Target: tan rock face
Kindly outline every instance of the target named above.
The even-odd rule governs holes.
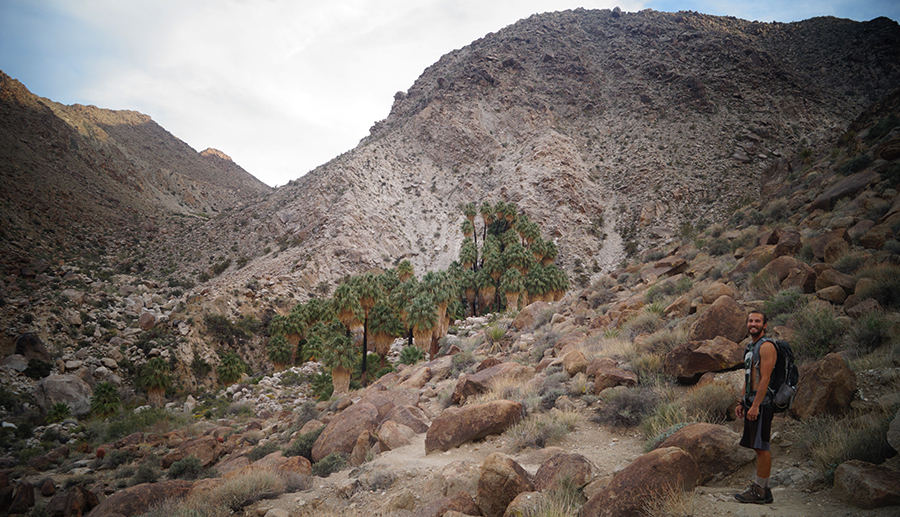
[[[740,342],[747,334],[746,326],[748,313],[743,307],[728,296],[721,296],[707,310],[703,312],[691,326],[689,332],[689,340],[694,341],[700,341],[713,339],[719,336],[724,337],[734,342]]]
[[[801,420],[818,415],[842,415],[849,409],[856,390],[856,375],[847,365],[844,359],[839,354],[831,353],[821,360],[801,368],[801,375],[796,397],[789,411],[792,415]]]
[[[585,517],[608,517],[640,515],[648,498],[668,490],[681,491],[692,491],[700,479],[699,469],[690,454],[677,447],[659,448],[639,457],[615,476],[609,485],[592,496],[583,507],[581,515]]]
[[[535,491],[543,491],[561,486],[561,481],[566,480],[571,486],[582,487],[592,480],[592,468],[589,461],[585,457],[578,454],[558,453],[541,464],[533,479]]]
[[[695,382],[704,374],[710,372],[720,372],[737,368],[743,364],[743,358],[744,348],[738,344],[723,337],[719,336],[710,340],[692,341],[679,346],[666,355],[664,364],[667,372],[683,382]]]
[[[481,475],[478,482],[476,502],[481,513],[484,517],[499,517],[503,516],[508,506],[519,493],[535,491],[529,474],[517,463],[512,459],[500,453],[493,453],[485,459],[481,467]]]
[[[841,464],[835,472],[834,491],[837,497],[857,507],[870,509],[896,505],[900,505],[900,473],[885,467],[858,460],[851,460]]]
[[[699,473],[699,483],[704,484],[711,480],[720,479],[729,475],[744,465],[755,459],[756,455],[751,449],[734,446],[740,441],[740,435],[725,426],[705,423],[695,423],[684,427],[662,442],[657,448],[678,447],[689,453],[697,465]]]
[[[498,400],[475,405],[469,405],[457,408],[453,407],[444,410],[432,423],[426,434],[425,446],[426,454],[437,450],[444,451],[470,441],[479,439],[489,435],[499,434],[520,420],[523,415],[523,407],[521,403],[507,400]]]
[[[314,462],[319,461],[330,453],[342,453],[349,456],[353,451],[360,433],[364,431],[374,431],[378,423],[378,408],[370,403],[361,403],[352,405],[334,417],[326,426],[313,446],[311,454]]]

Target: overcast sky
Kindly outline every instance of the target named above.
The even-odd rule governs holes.
[[[387,117],[396,91],[406,91],[424,70],[450,51],[535,13],[578,8],[619,8],[628,12],[649,8],[659,11],[691,10],[752,20],[789,22],[826,15],[865,21],[882,15],[900,21],[900,0],[613,1],[553,0],[0,0],[0,70],[24,83],[33,93],[66,104],[92,104],[103,108],[136,110],[147,115],[198,151],[212,146],[231,156],[234,161],[270,186],[282,185],[357,145],[374,122]]]

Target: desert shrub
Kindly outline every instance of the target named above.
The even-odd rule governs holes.
[[[160,472],[156,465],[154,465],[152,461],[145,461],[139,465],[131,481],[131,485],[135,485],[147,483],[155,483],[160,476]]]
[[[763,217],[768,221],[775,221],[773,222],[782,221],[788,219],[793,213],[791,210],[787,200],[783,198],[777,198],[768,203],[768,204],[763,212]]]
[[[717,424],[724,423],[728,418],[738,395],[730,387],[715,383],[708,383],[703,385],[692,388],[683,399],[687,419],[693,422],[705,422]]]
[[[567,393],[579,397],[589,393],[593,391],[593,384],[584,372],[579,372],[570,379],[566,385]]]
[[[108,452],[103,459],[103,465],[110,469],[114,469],[122,465],[130,462],[134,457],[132,453],[125,450],[117,449]]]
[[[615,390],[612,394],[601,399],[600,406],[592,420],[598,423],[606,424],[616,428],[625,427],[634,427],[640,424],[644,417],[654,410],[659,401],[659,395],[650,389],[641,386],[622,390]]]
[[[226,316],[209,313],[204,316],[203,320],[208,332],[212,334],[213,338],[217,341],[223,342],[232,345],[250,338],[250,336],[244,326],[239,323],[232,323]]]
[[[306,400],[298,407],[294,411],[295,424],[301,427],[308,422],[317,418],[319,413],[316,409],[316,403],[310,400]]]
[[[241,475],[226,479],[224,483],[213,489],[205,495],[205,501],[208,505],[221,506],[229,509],[233,512],[238,512],[244,507],[262,499],[273,498],[283,493],[285,486],[284,480],[275,472],[267,470],[253,470]]]
[[[337,453],[330,453],[312,466],[313,475],[314,474],[319,477],[327,477],[332,473],[337,472],[345,468],[348,464],[347,460],[344,455]]]
[[[659,313],[646,311],[640,313],[628,321],[622,328],[631,339],[641,334],[649,334],[660,330],[664,324],[664,320]]]
[[[892,207],[893,203],[887,200],[881,199],[873,202],[869,207],[866,214],[866,218],[877,221],[878,220],[889,212]]]
[[[828,415],[816,416],[802,421],[800,430],[803,441],[808,444],[814,464],[829,480],[833,480],[834,471],[843,462],[855,459],[877,464],[883,463],[887,458],[893,457],[896,453],[888,443],[886,437],[888,428],[896,412],[896,407],[868,414],[841,419]]]
[[[559,381],[554,380],[550,382],[545,382],[539,391],[540,399],[540,407],[544,410],[548,410],[554,407],[557,399],[562,396],[566,395],[568,392]]]
[[[505,434],[510,440],[512,449],[517,452],[527,448],[543,448],[549,444],[559,441],[576,427],[579,417],[576,412],[560,411],[549,412],[533,414],[518,422],[508,429]]]
[[[882,247],[882,250],[891,254],[895,255],[900,254],[900,241],[893,239],[886,241]]]
[[[689,422],[683,404],[678,400],[672,400],[671,397],[664,397],[664,400],[657,404],[649,414],[644,419],[641,424],[641,429],[645,437],[650,438],[656,437],[664,433],[669,429],[677,425],[683,425]]]
[[[499,400],[509,400],[522,403],[527,412],[537,409],[541,403],[541,398],[539,394],[539,388],[529,385],[524,384],[508,377],[506,378],[500,378],[492,382],[488,391],[466,399],[466,404],[475,404]]]
[[[643,447],[644,452],[650,452],[658,447],[667,439],[681,429],[690,424],[686,422],[678,422],[666,428],[661,429],[659,432],[651,436],[644,442]],[[644,422],[648,422],[646,418]],[[664,403],[659,406],[665,405]]]
[[[892,129],[900,124],[900,117],[896,114],[892,113],[880,120],[870,128],[865,138],[869,142],[877,140],[890,133]]]
[[[658,355],[664,355],[673,350],[680,345],[688,341],[686,330],[677,329],[663,329],[657,331],[643,339],[643,351]]]
[[[900,308],[900,266],[887,264],[879,264],[879,265],[863,268],[857,272],[857,278],[871,278],[874,282],[865,282],[856,293],[860,300],[875,299],[883,308],[892,309],[896,309]]]
[[[872,163],[873,159],[869,154],[863,154],[848,160],[838,167],[838,171],[840,174],[847,175],[853,174],[867,168]]]
[[[642,354],[631,360],[634,370],[638,377],[639,384],[644,385],[649,385],[658,382],[663,374],[664,359],[663,356],[654,354]]]
[[[90,410],[96,415],[102,417],[108,416],[115,413],[119,409],[120,399],[118,389],[110,382],[101,382],[96,385],[90,400]]]
[[[832,267],[842,273],[851,275],[864,266],[867,260],[867,256],[860,253],[849,253],[840,257],[832,263]]]
[[[195,479],[199,476],[203,469],[201,462],[196,456],[192,455],[173,462],[168,471],[169,478],[174,479],[180,479],[191,480]]]
[[[690,491],[685,491],[679,486],[669,485],[665,485],[658,490],[652,491],[644,500],[641,515],[665,517],[686,516],[694,515],[693,511],[694,505],[692,498],[694,494]]]
[[[112,442],[139,431],[156,433],[161,435],[178,428],[186,426],[192,419],[189,415],[172,413],[161,408],[152,408],[136,412],[123,412],[120,417],[113,420],[104,428],[105,432],[96,437],[99,443]]]
[[[563,476],[558,483],[548,489],[544,490],[532,510],[525,515],[534,517],[539,516],[559,517],[578,515],[580,509],[585,502],[585,497],[581,488],[573,483],[571,477]]]
[[[543,330],[535,333],[535,340],[532,346],[532,357],[535,361],[539,361],[543,356],[544,352],[549,348],[554,346],[561,336],[557,333],[549,330]]]
[[[477,360],[471,351],[464,351],[453,355],[451,359],[451,374],[455,376],[463,372],[467,371],[470,366],[474,365]]]
[[[829,353],[836,350],[841,343],[846,330],[843,322],[836,318],[832,310],[818,306],[807,305],[791,317],[790,324],[794,331],[792,347],[796,355],[802,360],[815,360],[820,359]]]
[[[896,333],[893,330],[894,325],[890,318],[883,312],[876,311],[867,313],[857,320],[849,327],[847,335],[848,344],[855,352],[861,355],[869,353],[885,344],[890,343],[893,337]]]
[[[402,364],[413,365],[423,360],[424,358],[424,352],[420,349],[414,346],[405,346],[401,351],[399,360]]]
[[[708,253],[713,256],[718,256],[723,255],[730,252],[731,250],[728,239],[723,238],[719,237],[711,240],[706,245]]]
[[[38,380],[42,379],[50,374],[54,367],[52,363],[41,360],[39,359],[33,358],[28,361],[27,368],[23,371],[24,375],[34,380]]]
[[[661,302],[668,297],[682,294],[690,291],[693,285],[693,281],[688,277],[683,277],[676,281],[667,280],[657,282],[650,286],[645,293],[645,300],[650,304]]]
[[[256,461],[272,453],[277,451],[279,449],[277,443],[273,442],[268,442],[268,443],[253,448],[248,454],[248,458],[252,461]]]
[[[323,425],[317,429],[303,434],[297,437],[288,447],[283,453],[285,457],[296,456],[302,456],[312,461],[311,451],[315,442],[324,430],[325,426]]]
[[[770,322],[770,326],[783,325],[788,317],[805,305],[806,301],[800,289],[792,287],[778,291],[764,302],[763,310],[768,316]]]

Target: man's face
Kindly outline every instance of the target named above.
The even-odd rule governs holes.
[[[766,325],[763,321],[763,315],[759,313],[751,313],[748,317],[747,325],[750,335],[755,337],[761,335],[765,329]]]

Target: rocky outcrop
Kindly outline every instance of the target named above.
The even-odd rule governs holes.
[[[797,394],[789,411],[793,416],[801,420],[818,415],[842,415],[849,409],[856,392],[856,375],[848,366],[842,356],[832,353],[821,360],[811,364],[802,366]]]
[[[466,375],[459,379],[454,390],[451,400],[454,404],[463,404],[468,397],[487,392],[493,384],[502,379],[522,383],[526,382],[534,376],[534,368],[513,362],[506,362],[485,369],[470,375]]]
[[[92,517],[114,517],[118,515],[138,515],[144,513],[152,506],[161,501],[168,500],[174,501],[184,498],[193,485],[192,481],[178,480],[168,480],[155,483],[144,483],[117,492],[103,501],[86,515]]]
[[[655,450],[639,457],[617,474],[608,485],[589,499],[582,509],[581,515],[585,517],[601,517],[638,516],[643,514],[645,502],[668,491],[691,491],[699,481],[700,475],[697,465],[689,453],[677,447],[668,447]]]
[[[839,465],[834,476],[834,491],[835,495],[850,504],[861,508],[870,509],[888,506],[900,505],[900,472],[859,460],[850,460]]]
[[[481,474],[478,482],[476,502],[482,516],[487,517],[499,517],[503,516],[508,506],[518,494],[535,490],[530,475],[514,460],[500,453],[492,453],[485,460],[481,467]]]
[[[67,403],[73,416],[82,416],[88,414],[90,410],[90,398],[92,394],[92,389],[83,379],[74,375],[50,375],[37,383],[33,392],[35,402],[47,413],[55,403]]]
[[[712,340],[719,336],[724,337],[733,342],[740,342],[747,334],[746,326],[748,313],[743,307],[728,296],[721,296],[704,311],[691,326],[689,330],[689,341],[696,341]]]
[[[541,464],[533,479],[534,489],[539,492],[556,488],[563,488],[561,483],[565,482],[568,486],[582,488],[592,480],[592,468],[590,462],[581,454],[558,453]]]
[[[664,364],[667,372],[677,378],[680,382],[695,383],[703,374],[711,372],[722,372],[740,367],[743,363],[743,356],[744,348],[738,344],[720,336],[713,339],[701,341],[690,341],[677,347],[666,355]]]
[[[373,432],[379,423],[377,406],[366,403],[352,405],[334,417],[326,426],[314,444],[311,453],[313,462],[317,462],[331,453],[341,453],[349,456],[353,451],[359,436],[362,432]]]
[[[657,448],[677,447],[689,453],[697,465],[699,477],[698,484],[705,484],[712,480],[718,480],[731,474],[741,467],[754,460],[756,456],[753,450],[737,446],[741,436],[725,426],[705,423],[694,423],[683,427],[659,444]]]
[[[442,412],[432,423],[426,434],[425,449],[427,454],[434,451],[445,451],[470,441],[501,433],[520,420],[523,416],[523,407],[521,403],[507,400],[500,400],[474,405],[469,405],[457,408],[449,408]]]

